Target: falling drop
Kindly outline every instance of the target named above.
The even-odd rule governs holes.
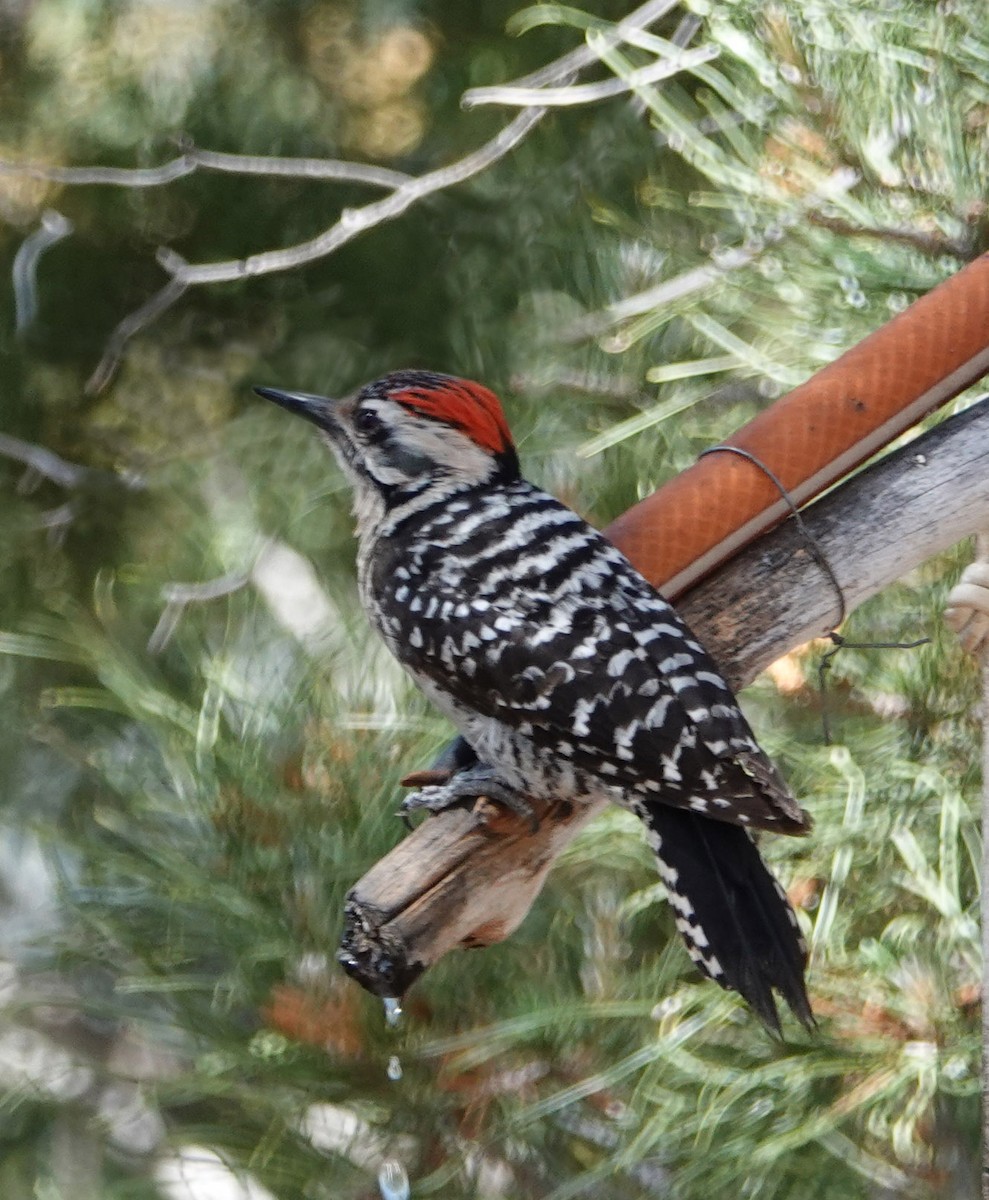
[[[389,1026],[393,1028],[397,1027],[400,1021],[402,1014],[402,1009],[400,1001],[397,997],[384,997],[383,1001],[385,1012],[386,1021]]]
[[[378,1176],[378,1183],[383,1200],[408,1200],[410,1193],[410,1188],[407,1174],[403,1166],[395,1160],[387,1160],[382,1163]]]
[[[390,1080],[394,1082],[400,1080],[403,1075],[403,1069],[398,1055],[392,1055],[389,1060],[387,1071],[387,1075]]]

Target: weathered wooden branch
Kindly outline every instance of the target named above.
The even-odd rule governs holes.
[[[505,939],[517,928],[541,888],[553,860],[600,809],[559,803],[538,808],[539,828],[482,800],[470,811],[453,809],[430,819],[373,867],[350,891],[339,960],[357,981],[377,995],[401,995],[425,969],[454,947],[484,946]],[[802,513],[804,524],[826,556],[842,590],[847,612],[920,563],[989,524],[989,397],[858,474]],[[741,688],[776,657],[830,629],[842,611],[837,595],[792,519],[751,546],[677,601],[679,609],[717,661],[734,687]]]
[[[917,566],[984,527],[989,513],[989,401],[988,397],[856,475],[800,514],[826,557],[840,585],[848,612]],[[677,600],[678,609],[703,640],[735,688],[743,687],[775,659],[801,643],[830,630],[841,615],[837,595],[792,520],[730,560],[722,569]]]

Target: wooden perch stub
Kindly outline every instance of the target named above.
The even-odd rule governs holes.
[[[570,803],[534,804],[538,825],[482,798],[470,808],[451,809],[432,817],[382,859],[349,892],[345,912],[345,929],[337,957],[348,973],[370,991],[381,996],[401,996],[427,967],[452,949],[485,946],[504,940],[517,928],[534,901],[556,856],[598,810],[597,806],[578,809]]]
[[[400,996],[420,974],[453,947],[483,946],[505,939],[517,928],[541,888],[553,860],[603,805],[579,807],[564,803],[535,807],[540,824],[534,832],[531,822],[481,800],[471,810],[455,809],[432,816],[374,866],[349,893],[339,960],[351,976],[376,995]],[[989,400],[982,401],[860,473],[802,513],[804,523],[827,557],[842,588],[848,610],[932,556],[989,524]],[[776,658],[830,628],[839,610],[837,598],[793,520],[754,543],[678,601],[678,608],[737,690]]]

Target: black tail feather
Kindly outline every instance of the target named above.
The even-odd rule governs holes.
[[[701,970],[721,986],[738,992],[773,1032],[781,1032],[774,991],[779,993],[805,1027],[812,1028],[814,1021],[803,978],[808,954],[791,908],[781,888],[764,863],[746,829],[697,815],[687,811],[657,804],[640,810],[660,862],[660,873],[668,889],[677,924],[691,955]]]

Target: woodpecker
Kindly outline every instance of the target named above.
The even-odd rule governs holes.
[[[726,681],[679,615],[608,540],[565,505],[525,479],[499,398],[479,383],[429,371],[404,369],[372,382],[343,400],[260,387],[257,393],[316,424],[354,489],[359,593],[370,622],[425,695],[452,721],[465,741],[451,757],[451,778],[407,796],[402,809],[438,810],[482,795],[524,813],[529,798],[586,802],[604,797],[629,809],[642,819],[688,953],[704,975],[743,997],[771,1029],[780,1031],[774,989],[807,1027],[814,1023],[803,980],[807,953],[785,893],[762,861],[752,835],[760,829],[802,835],[811,823],[757,742]]]

